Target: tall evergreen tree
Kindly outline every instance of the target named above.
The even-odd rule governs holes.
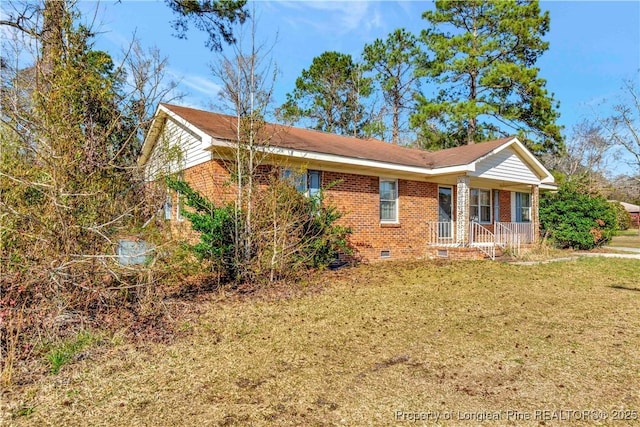
[[[423,71],[435,80],[441,88],[434,98],[419,97],[419,110],[411,117],[412,125],[418,128],[434,121],[446,129],[446,137],[435,142],[441,146],[454,146],[500,136],[517,134],[528,147],[537,152],[553,152],[563,149],[561,127],[555,123],[559,116],[557,104],[545,88],[546,81],[539,76],[539,70],[535,65],[540,56],[549,48],[543,37],[549,29],[549,12],[542,13],[537,0],[436,0],[434,11],[427,11],[422,15],[429,25],[420,35],[433,57]]]
[[[287,94],[287,102],[280,107],[280,114],[286,120],[297,122],[307,119],[311,120],[314,129],[335,133],[359,137],[366,136],[374,121],[361,101],[372,93],[372,82],[370,78],[363,77],[361,67],[355,63],[350,55],[329,51],[313,59],[312,63],[308,70],[303,70],[301,76],[296,80],[294,92]]]
[[[205,43],[212,51],[222,51],[222,40],[230,44],[236,41],[231,26],[236,23],[242,24],[248,16],[248,12],[244,8],[247,0],[165,0],[166,4],[173,10],[177,17],[172,24],[178,38],[186,38],[190,21],[198,29],[206,33],[208,37]]]
[[[371,45],[365,45],[363,56],[365,70],[374,72],[374,79],[380,87],[385,101],[385,110],[388,110],[391,117],[391,141],[396,144],[400,143],[401,134],[407,131],[408,124],[403,122],[407,111],[413,103],[414,96],[419,86],[419,77],[415,71],[418,62],[424,56],[415,36],[404,29],[397,29],[388,36],[386,40],[376,39]]]

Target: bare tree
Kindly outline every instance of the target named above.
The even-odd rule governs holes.
[[[562,156],[549,154],[541,156],[543,160],[548,167],[563,174],[567,179],[581,184],[589,193],[601,193],[608,183],[605,177],[608,167],[609,155],[615,144],[607,136],[602,126],[597,122],[584,120],[573,127],[571,136],[567,139],[565,152]]]
[[[613,107],[615,113],[612,117],[602,120],[603,124],[613,142],[627,154],[631,156],[630,166],[635,169],[638,181],[640,184],[640,92],[637,81],[628,80],[624,82],[624,99]]]
[[[219,94],[219,99],[223,104],[223,108],[231,111],[236,117],[236,143],[234,147],[235,161],[230,170],[236,184],[235,235],[236,265],[244,264],[249,265],[252,255],[254,232],[254,202],[255,178],[266,153],[263,149],[268,146],[272,136],[265,127],[265,117],[272,102],[273,92],[277,71],[270,54],[272,47],[264,43],[258,44],[256,40],[257,22],[254,9],[253,17],[248,20],[249,24],[248,28],[243,26],[230,46],[230,54],[220,54],[218,62],[211,65],[212,73],[221,84],[222,89]]]

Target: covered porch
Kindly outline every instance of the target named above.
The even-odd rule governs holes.
[[[539,221],[538,217],[539,185],[492,179],[464,175],[452,177],[448,180],[438,184],[438,221],[428,221],[427,226],[427,245],[431,247],[448,248],[476,248],[490,258],[495,259],[497,249],[508,249],[515,253],[519,253],[523,246],[535,243],[538,239]]]

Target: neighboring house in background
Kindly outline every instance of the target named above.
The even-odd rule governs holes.
[[[540,191],[554,189],[552,174],[514,137],[432,152],[403,147],[376,140],[364,140],[281,125],[267,124],[265,130],[270,137],[269,145],[257,147],[271,167],[307,170],[306,175],[300,184],[302,191],[314,192],[325,187],[324,197],[344,213],[340,221],[353,229],[350,242],[358,258],[365,261],[434,257],[473,258],[494,257],[496,247],[517,247],[535,242],[538,237],[538,203]],[[139,164],[145,168],[147,179],[153,182],[162,172],[179,172],[192,187],[216,202],[233,200],[229,171],[224,165],[232,155],[236,137],[236,117],[167,104],[160,104],[144,144]],[[162,153],[170,152],[178,146],[183,156],[168,163]],[[171,218],[179,217],[175,200],[171,204]]]
[[[629,214],[630,215],[632,227],[636,228],[640,227],[640,206],[624,202],[619,202],[625,209]]]

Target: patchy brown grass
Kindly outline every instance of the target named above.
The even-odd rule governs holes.
[[[452,421],[439,421],[446,425],[478,425],[456,419],[473,411],[519,411],[533,416],[535,410],[604,410],[612,417],[614,409],[640,410],[640,261],[592,258],[530,266],[485,262],[441,262],[387,263],[329,272],[320,276],[324,290],[293,295],[286,298],[218,298],[197,302],[199,315],[175,319],[183,334],[170,343],[152,343],[144,346],[116,343],[63,367],[58,375],[48,375],[37,383],[5,391],[2,416],[7,425],[337,425],[389,425],[398,423],[396,411],[452,414]],[[538,425],[540,420],[514,422],[501,412],[502,420],[489,425]]]
[[[619,232],[618,235],[614,236],[610,245],[613,246],[618,246],[636,248],[640,248],[640,235],[637,229],[630,229]]]

